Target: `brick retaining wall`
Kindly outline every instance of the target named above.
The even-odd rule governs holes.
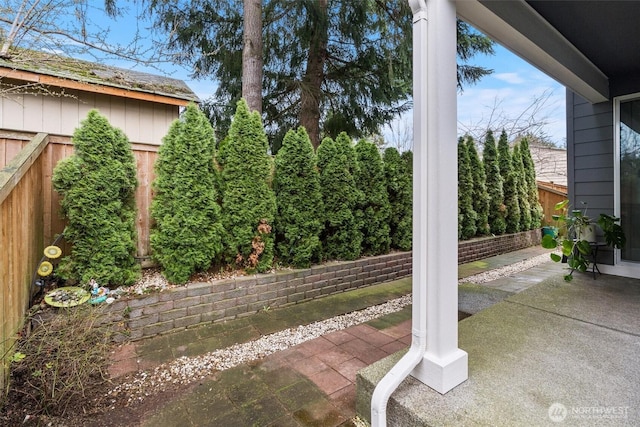
[[[466,241],[459,242],[458,253],[458,264],[461,264],[501,254],[510,252],[532,246],[539,245],[541,241],[541,229],[535,229],[529,231],[512,234],[479,238]]]
[[[238,277],[203,283],[194,283],[145,296],[118,300],[109,306],[105,314],[108,321],[116,324],[123,334],[120,338],[135,340],[199,325],[253,314],[266,307],[274,308],[313,299],[322,296],[402,278],[410,275],[412,263],[411,252],[398,252],[385,255],[365,258],[348,262],[331,262],[305,269],[280,271],[273,273]]]
[[[105,308],[105,320],[116,325],[121,333],[120,340],[136,340],[199,325],[253,314],[266,307],[274,308],[309,300],[323,296],[410,276],[412,269],[412,252],[398,252],[390,254],[360,259],[355,261],[331,262],[299,270],[285,270],[274,273],[238,277],[203,283],[195,283],[144,296],[120,299]],[[529,232],[470,240],[459,243],[459,263],[464,263],[534,245],[540,242],[540,229]]]

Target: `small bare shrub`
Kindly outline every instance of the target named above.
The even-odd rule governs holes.
[[[62,416],[69,411],[81,411],[92,403],[88,398],[90,391],[105,384],[108,352],[111,341],[111,331],[109,327],[101,324],[101,309],[87,305],[58,310],[51,318],[44,320],[31,317],[26,320],[34,326],[31,332],[16,343],[15,352],[25,356],[20,360],[11,364],[11,375],[7,398],[7,401],[18,402],[31,415],[42,414]]]

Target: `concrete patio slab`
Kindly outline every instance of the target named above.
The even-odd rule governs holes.
[[[525,426],[566,425],[570,426],[599,425],[640,425],[640,281],[601,275],[596,281],[589,275],[578,275],[571,284],[564,282],[560,273],[459,323],[459,346],[469,354],[469,379],[445,395],[441,395],[411,377],[404,381],[390,399],[388,409],[388,426],[502,425]],[[374,386],[402,355],[395,354],[359,372],[357,380],[357,413],[364,418],[369,418],[369,402]]]
[[[590,274],[574,273],[574,279],[570,282],[565,282],[561,276],[556,276],[509,298],[511,302],[523,304],[539,309],[632,334],[640,334],[640,281],[618,276],[599,276],[594,280]]]

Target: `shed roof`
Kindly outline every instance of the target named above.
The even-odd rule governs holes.
[[[0,80],[7,78],[42,84],[61,88],[81,90],[174,105],[185,105],[190,101],[198,101],[197,95],[181,80],[163,76],[66,57],[39,52],[30,51],[28,55],[19,55],[14,58],[0,59]]]

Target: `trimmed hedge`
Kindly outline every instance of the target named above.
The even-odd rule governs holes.
[[[387,184],[387,195],[389,200],[391,212],[389,220],[391,241],[391,247],[405,251],[411,249],[412,245],[412,178],[410,173],[410,169],[406,162],[400,155],[397,149],[390,147],[385,150],[383,158],[386,186]]]
[[[272,268],[275,241],[273,228],[276,212],[276,202],[275,195],[271,187],[272,160],[267,153],[268,143],[259,113],[255,112],[250,113],[245,100],[241,99],[238,103],[224,150],[224,164],[221,177],[223,189],[223,224],[226,231],[226,248],[227,260],[239,267],[262,272]]]
[[[477,221],[477,215],[474,209],[473,202],[473,185],[474,181],[469,159],[468,148],[463,137],[458,140],[458,238],[462,240],[466,240],[476,235],[477,229],[476,223]]]
[[[154,223],[151,238],[154,259],[159,262],[171,283],[185,283],[195,271],[207,269],[216,260],[250,271],[263,272],[272,269],[276,252],[280,263],[304,268],[321,260],[352,260],[364,255],[384,254],[392,248],[410,250],[412,241],[412,153],[386,149],[382,159],[377,144],[363,140],[354,147],[351,139],[344,131],[334,140],[326,137],[315,155],[304,128],[287,132],[280,151],[273,162],[267,151],[267,141],[259,114],[249,112],[245,102],[240,100],[229,134],[222,142],[216,154],[214,132],[207,118],[193,104],[188,106],[181,119],[174,122],[163,141],[156,166],[155,197],[151,210]],[[486,136],[482,163],[471,138],[465,136],[458,141],[459,168],[458,189],[459,238],[464,239],[488,233],[500,234],[536,226],[536,208],[540,209],[535,191],[535,206],[528,206],[536,176],[528,168],[533,165],[526,140],[511,153],[505,131],[497,148],[490,130]],[[86,162],[117,161],[124,164],[122,174],[110,163],[109,190],[117,188],[119,177],[133,177],[134,183],[119,191],[123,199],[117,202],[123,209],[117,219],[134,231],[135,163],[127,140],[120,131],[111,129],[106,121],[92,130],[78,131],[79,152],[85,151]],[[62,161],[55,185],[64,193],[83,170],[77,158]],[[94,146],[82,147],[82,140],[97,137],[111,142],[103,145],[111,154],[93,152]],[[129,247],[131,258],[134,252],[133,239],[121,238],[115,248]],[[102,266],[112,266],[115,261],[102,257]],[[65,203],[62,208],[71,215],[75,207]],[[71,271],[70,262],[62,263],[61,272]],[[132,279],[120,277],[115,285]],[[92,178],[83,176],[84,184],[90,183]],[[96,221],[90,228],[101,228]],[[512,207],[522,205],[523,212]],[[100,165],[88,167],[97,171]]]
[[[214,163],[215,143],[214,131],[208,120],[195,104],[189,104],[181,118],[173,122],[161,145],[155,167],[156,178],[153,184],[155,196],[151,206],[151,215],[155,223],[151,231],[150,240],[153,258],[160,264],[167,280],[173,283],[185,283],[195,271],[208,269],[212,261],[221,254],[223,233],[220,208],[217,202],[218,196],[214,183],[215,169]]]
[[[317,151],[320,182],[325,211],[324,226],[322,240],[325,259],[352,260],[360,257],[362,236],[354,211],[360,198],[352,172],[355,168],[355,155],[349,138],[343,133],[338,136],[338,141],[334,141],[330,138],[324,138]]]
[[[377,255],[389,253],[391,243],[389,219],[391,211],[386,188],[383,162],[377,145],[365,140],[361,140],[355,145],[356,158],[358,165],[356,182],[361,195],[358,207],[360,228],[363,238],[361,251],[363,255]]]
[[[87,117],[75,131],[73,137],[75,153],[57,164],[54,170],[52,179],[53,187],[61,196],[62,213],[68,219],[63,235],[72,246],[71,254],[62,259],[57,270],[58,275],[64,279],[78,281],[83,284],[95,279],[100,285],[125,285],[133,283],[139,275],[139,266],[135,261],[136,241],[135,222],[136,214],[134,197],[137,185],[136,164],[130,143],[122,131],[111,126],[106,118],[96,110],[90,110]]]
[[[518,190],[518,197],[520,209],[520,231],[530,230],[531,228],[532,217],[531,216],[532,210],[529,202],[528,189],[526,178],[526,174],[523,161],[522,153],[520,149],[520,145],[516,144],[513,148],[512,158],[514,171],[518,178],[517,182]]]
[[[498,142],[498,155],[500,171],[503,181],[504,202],[506,209],[505,217],[506,227],[505,231],[508,233],[515,233],[520,231],[520,217],[521,217],[519,200],[518,177],[514,171],[512,158],[507,135],[503,129]]]
[[[489,211],[489,198],[486,183],[486,176],[483,163],[480,159],[477,151],[474,139],[468,136],[466,140],[469,157],[469,164],[472,172],[473,180],[473,206],[477,216],[476,222],[477,232],[478,235],[485,235],[489,234],[490,230],[488,219]]]
[[[493,132],[489,130],[485,138],[483,154],[484,169],[486,174],[486,183],[489,200],[489,208],[488,215],[490,232],[497,235],[505,233],[506,225],[505,219],[506,213],[506,207],[504,203],[503,179],[500,173],[500,169],[498,159],[498,154]]]
[[[277,203],[276,230],[277,253],[281,261],[299,268],[309,267],[312,262],[321,261],[321,247],[320,234],[323,228],[324,212],[319,174],[316,165],[316,158],[311,142],[305,129],[301,126],[297,131],[289,130],[283,140],[282,145],[275,158],[275,169],[273,185]]]

